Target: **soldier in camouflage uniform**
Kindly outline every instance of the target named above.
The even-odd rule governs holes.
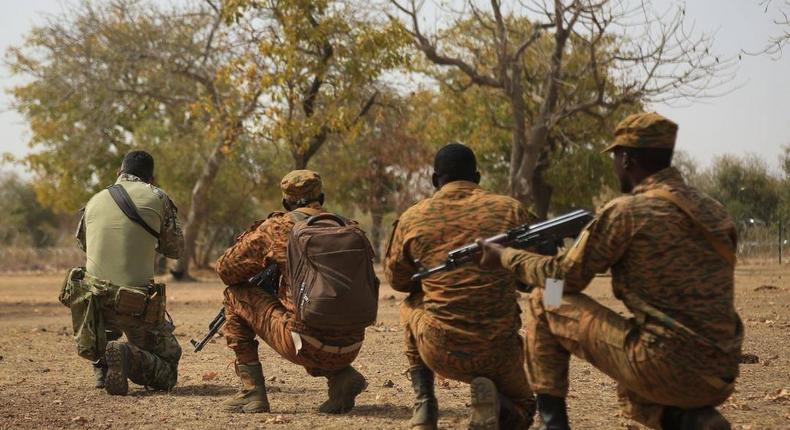
[[[526,351],[529,377],[533,389],[538,393],[538,409],[547,429],[568,429],[564,398],[568,390],[568,364],[571,353],[589,362],[618,382],[618,397],[626,415],[651,428],[674,429],[730,429],[728,422],[713,408],[726,400],[733,391],[744,329],[733,305],[736,234],[732,220],[721,204],[686,184],[678,171],[670,165],[678,126],[654,112],[631,115],[618,125],[612,145],[614,167],[625,196],[614,199],[604,207],[567,252],[554,258],[486,244],[482,265],[494,268],[505,267],[529,285],[544,286],[550,277],[549,289],[562,282],[564,292],[560,306],[549,306],[543,304],[544,288],[534,288],[526,312]],[[626,319],[581,293],[597,273],[604,273],[611,268],[613,293],[635,315]]]
[[[434,372],[447,378],[471,383],[472,413],[470,428],[481,429],[497,428],[498,421],[504,428],[529,428],[534,412],[534,402],[523,366],[522,338],[517,334],[521,324],[515,279],[502,269],[490,271],[468,266],[433,275],[415,283],[410,280],[422,264],[427,267],[441,263],[449,251],[463,245],[478,236],[490,236],[531,221],[531,217],[515,199],[485,191],[478,184],[479,180],[474,153],[462,144],[452,143],[442,148],[435,157],[433,183],[437,190],[433,196],[418,203],[404,212],[396,223],[383,264],[386,276],[394,290],[411,293],[401,305],[401,318],[405,334],[405,350],[410,366],[409,372],[417,398],[411,423],[413,429],[433,429],[437,428],[438,406],[434,391]]]
[[[305,368],[309,375],[327,378],[329,399],[319,406],[319,411],[325,413],[346,413],[353,408],[356,396],[366,387],[366,379],[351,366],[362,345],[365,331],[335,332],[305,326],[294,317],[294,306],[288,295],[285,275],[280,280],[278,297],[248,283],[249,279],[273,262],[278,265],[281,273],[286,271],[286,248],[289,235],[294,226],[294,220],[286,212],[274,212],[264,220],[258,221],[236,238],[236,243],[219,258],[216,265],[216,271],[224,283],[229,286],[225,291],[225,313],[227,320],[223,328],[228,345],[236,353],[236,371],[242,382],[241,392],[222,403],[227,411],[253,413],[270,411],[261,364],[259,360],[257,335],[282,357]],[[310,216],[322,213],[324,197],[320,175],[310,170],[294,170],[282,179],[283,206],[289,211],[297,211]]]
[[[101,292],[96,301],[107,330],[106,338],[117,339],[122,331],[126,335],[128,342],[111,341],[107,343],[105,355],[94,365],[97,369],[97,387],[101,383],[110,395],[125,395],[128,390],[128,380],[154,389],[169,390],[176,384],[178,364],[182,351],[173,333],[173,323],[164,319],[164,285],[154,283],[154,259],[157,252],[171,258],[179,258],[183,250],[184,242],[176,207],[165,193],[154,185],[154,159],[144,151],[132,151],[125,156],[116,182],[127,192],[145,223],[159,233],[157,238],[132,221],[124,214],[106,189],[94,195],[87,204],[79,223],[77,235],[80,248],[86,252],[87,262],[80,284]],[[147,310],[154,318],[126,315],[117,312],[117,295],[121,287],[151,298],[155,291],[158,297],[150,302],[162,307],[156,310],[152,303]]]

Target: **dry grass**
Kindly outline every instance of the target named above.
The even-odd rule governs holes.
[[[84,255],[78,248],[74,247],[35,248],[27,247],[2,247],[0,250],[0,273],[43,273],[60,272],[74,266],[84,265]]]

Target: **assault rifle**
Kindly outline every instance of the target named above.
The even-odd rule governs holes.
[[[580,209],[536,224],[525,224],[484,240],[488,243],[493,243],[522,249],[555,243],[556,241],[577,236],[592,219],[593,215],[588,211]],[[482,251],[476,243],[472,243],[450,251],[446,260],[437,266],[430,268],[421,268],[418,273],[414,274],[410,280],[417,281],[436,273],[454,269],[474,259]]]
[[[248,282],[254,286],[261,288],[268,293],[276,296],[280,276],[279,269],[276,263],[272,262],[260,272],[249,279]],[[201,351],[208,342],[215,336],[226,320],[224,309],[223,307],[208,325],[209,330],[205,336],[199,342],[191,338],[190,342],[193,347],[195,352]]]

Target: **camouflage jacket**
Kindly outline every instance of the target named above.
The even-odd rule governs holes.
[[[270,262],[274,262],[278,265],[281,274],[285,275],[287,267],[287,247],[289,235],[294,226],[294,222],[288,214],[283,212],[274,212],[265,219],[258,221],[237,237],[235,242],[217,261],[215,269],[219,276],[226,285],[246,284],[250,278],[264,269]],[[364,331],[357,333],[337,333],[312,327],[306,327],[293,320],[292,325],[294,331],[315,337],[331,345],[347,345],[361,341],[364,337]],[[282,276],[279,284],[278,297],[283,306],[291,312],[295,312],[295,307],[288,293],[288,288],[286,276]],[[321,206],[315,203],[309,207],[298,210],[312,216],[323,212]]]
[[[533,220],[515,199],[487,192],[472,182],[456,181],[445,185],[431,197],[422,201],[405,211],[395,225],[383,264],[385,276],[396,291],[424,293],[425,308],[431,325],[464,336],[487,340],[498,340],[514,335],[520,328],[520,309],[517,303],[516,279],[503,270],[483,270],[472,264],[430,276],[422,280],[421,287],[411,282],[410,278],[418,269],[417,263],[429,267],[441,263],[452,249],[465,245],[479,237],[488,237]]]
[[[736,245],[736,235],[733,221],[720,203],[687,185],[676,168],[667,168],[649,177],[636,187],[632,194],[617,198],[605,205],[568,251],[556,257],[547,257],[520,250],[506,249],[502,255],[502,263],[527,284],[544,286],[546,277],[563,278],[565,294],[583,291],[597,273],[603,273],[611,268],[613,293],[634,313],[637,322],[647,329],[668,338],[684,339],[680,353],[691,363],[712,371],[718,376],[735,376],[743,334],[742,324],[734,308],[734,268],[717,253],[689,217],[674,204],[664,199],[645,195],[652,190],[667,190],[685,202],[696,219],[734,252]],[[680,326],[690,329],[692,336]]]

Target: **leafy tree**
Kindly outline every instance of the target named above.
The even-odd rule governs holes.
[[[783,222],[786,229],[790,229],[790,145],[785,145],[783,148],[783,152],[780,157],[782,172],[782,179],[780,185],[781,194],[780,195],[781,202],[780,203],[779,217],[781,222]]]
[[[429,193],[427,178],[433,155],[431,149],[418,139],[415,116],[422,113],[420,108],[423,97],[417,93],[403,98],[390,90],[382,90],[376,104],[365,118],[361,128],[352,141],[332,140],[326,151],[316,157],[315,164],[324,176],[329,199],[344,202],[347,210],[356,209],[370,216],[371,238],[374,249],[380,254],[384,231],[383,227],[385,215],[394,212],[400,212],[420,198]]]
[[[485,187],[505,194],[510,191],[513,122],[511,118],[510,101],[499,90],[477,85],[469,85],[465,74],[453,69],[439,69],[428,68],[427,72],[440,83],[439,89],[426,113],[430,117],[422,135],[433,147],[457,139],[471,145],[478,154]],[[614,187],[615,181],[608,156],[599,152],[609,142],[617,120],[641,107],[640,103],[634,102],[611,110],[611,114],[605,116],[577,115],[563,119],[554,126],[548,136],[532,179],[536,198],[532,203],[537,213],[545,215],[550,211],[557,212],[576,207],[590,207],[594,196],[598,195],[602,186]],[[593,80],[575,70],[587,57],[587,53],[573,43],[567,57],[569,74],[578,78],[565,82],[571,90],[562,90],[565,102],[588,97],[597,91]],[[473,22],[463,21],[450,33],[456,42],[472,44],[484,38]],[[532,93],[540,91],[541,83],[525,76],[521,85],[527,91]],[[527,99],[524,106],[529,118],[540,108],[537,100]],[[527,51],[521,59],[528,64],[542,61],[539,52]],[[482,49],[476,53],[481,59],[486,55],[494,55],[494,51]],[[530,25],[525,19],[522,25]]]
[[[219,9],[210,2],[187,2],[167,10],[150,3],[131,0],[115,0],[100,6],[87,2],[72,6],[64,15],[53,17],[30,32],[23,46],[8,50],[7,61],[12,72],[25,78],[26,83],[13,88],[15,108],[27,118],[32,131],[30,144],[32,151],[24,160],[34,173],[35,192],[42,202],[58,211],[73,211],[85,202],[89,196],[113,181],[123,154],[133,148],[148,149],[157,156],[159,183],[174,195],[176,202],[186,202],[185,255],[174,267],[174,274],[186,277],[210,208],[219,205],[208,200],[220,169],[234,150],[242,151],[253,142],[248,138],[245,122],[259,106],[261,91],[254,78],[239,85],[240,75],[246,80],[257,74],[248,47],[255,42],[223,29]],[[236,59],[245,56],[244,66]]]
[[[255,114],[257,137],[287,150],[292,155],[294,169],[303,169],[329,138],[352,139],[379,95],[373,86],[383,72],[400,66],[407,61],[403,51],[407,39],[398,26],[379,22],[347,2],[331,0],[289,1],[265,0],[232,0],[223,3],[222,14],[236,31],[247,35],[256,42],[254,54],[267,59],[246,81],[265,89],[266,108]]]
[[[765,162],[752,154],[741,158],[730,155],[725,155],[716,158],[712,165],[705,173],[701,182],[703,190],[726,206],[729,212],[738,223],[749,223],[752,219],[763,222],[772,222],[777,220],[781,196],[781,183],[779,179],[771,174]]]
[[[22,180],[14,174],[2,174],[0,178],[0,213],[3,213],[3,222],[0,226],[0,243],[5,245],[43,247],[55,244],[59,236],[58,231],[59,221],[55,213],[40,204],[35,196],[35,192],[31,184]]]
[[[389,0],[395,10],[392,19],[404,26],[411,36],[413,44],[430,63],[455,70],[463,78],[462,87],[478,86],[490,89],[506,101],[511,135],[509,161],[509,193],[526,204],[533,204],[539,215],[545,216],[552,193],[541,176],[551,162],[550,154],[563,123],[585,117],[604,119],[616,118],[623,113],[623,108],[634,107],[646,102],[705,97],[728,77],[729,62],[720,60],[710,53],[711,38],[706,35],[692,35],[684,30],[684,12],[679,8],[671,17],[658,17],[649,3],[609,1],[591,2],[572,0],[505,2],[493,0],[485,7],[475,0],[466,0],[461,12],[448,14],[451,24],[436,34],[427,34],[421,26],[420,6],[424,3],[416,0]],[[527,19],[528,11],[540,20]]]

